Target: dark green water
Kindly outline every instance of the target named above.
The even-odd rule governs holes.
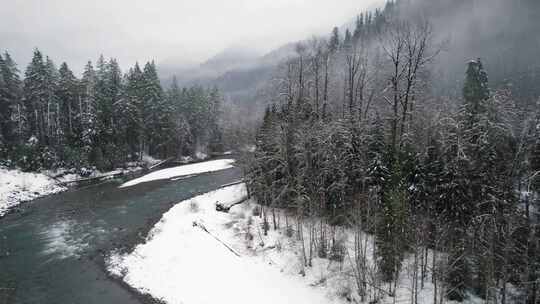
[[[174,204],[198,194],[210,191],[240,178],[240,170],[234,168],[175,181],[159,181],[141,184],[131,187],[119,189],[118,184],[113,182],[71,191],[33,201],[22,205],[21,212],[10,214],[0,220],[0,304],[29,303],[51,304],[76,303],[152,303],[153,300],[135,293],[121,283],[108,277],[103,266],[105,256],[113,249],[128,249],[143,241],[150,228]]]

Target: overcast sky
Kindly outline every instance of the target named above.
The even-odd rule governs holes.
[[[168,0],[5,0],[0,11],[0,50],[6,49],[13,55],[22,71],[30,59],[33,47],[38,47],[58,64],[64,60],[77,72],[81,71],[83,65],[90,58],[93,62],[101,52],[107,57],[118,58],[122,67],[130,66],[136,61],[142,62],[154,58],[157,62],[174,60],[178,62],[193,63],[201,62],[225,48],[237,46],[250,46],[260,52],[265,52],[286,42],[306,38],[312,34],[329,32],[334,25],[341,25],[366,8],[370,8],[383,0]]]

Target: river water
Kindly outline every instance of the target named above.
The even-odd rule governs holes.
[[[155,181],[121,189],[117,187],[121,181],[107,183],[70,191],[40,199],[22,205],[20,212],[10,214],[0,220],[0,304],[29,303],[52,304],[83,303],[154,303],[152,299],[135,293],[122,283],[109,277],[104,268],[104,258],[113,250],[128,250],[143,240],[156,221],[174,204],[199,194],[213,190],[222,185],[238,180],[241,174],[239,169],[234,168],[212,173],[208,173],[174,181]]]

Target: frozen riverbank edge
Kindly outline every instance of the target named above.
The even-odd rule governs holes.
[[[0,167],[0,218],[15,210],[18,205],[46,196],[62,192],[68,190],[76,181],[96,178],[100,180],[141,172],[145,166],[147,167],[161,162],[160,160],[147,157],[144,163],[138,164],[134,164],[108,172],[93,171],[88,175],[84,177],[78,174],[70,173],[70,170],[61,169],[53,171],[31,172],[24,172],[18,169],[9,169],[4,167]],[[158,170],[127,182],[130,185],[156,180],[216,171],[232,167],[234,159],[204,161],[201,159],[185,159],[185,164],[165,169]]]
[[[166,303],[183,303],[187,304],[210,303],[253,303],[256,298],[258,303],[342,303],[341,299],[330,294],[326,288],[311,286],[298,274],[291,274],[290,269],[280,268],[288,263],[281,261],[272,262],[277,256],[271,257],[264,252],[276,249],[276,244],[269,239],[267,245],[261,245],[259,226],[259,220],[252,216],[253,210],[257,206],[250,202],[233,206],[228,214],[216,211],[216,203],[231,205],[243,199],[248,195],[244,184],[238,184],[207,193],[179,203],[169,210],[148,234],[145,243],[138,245],[129,253],[112,253],[107,263],[109,272],[140,292],[151,296]],[[287,261],[291,256],[283,255]]]
[[[251,199],[245,200],[247,193],[244,183],[222,188],[181,202],[172,207],[150,231],[143,243],[129,249],[125,252],[113,251],[106,260],[106,267],[111,275],[140,293],[164,303],[174,304],[231,303],[237,304],[250,303],[309,303],[410,303],[412,296],[412,273],[410,269],[415,263],[410,253],[406,255],[394,295],[386,294],[387,284],[381,283],[381,289],[369,289],[364,302],[360,299],[354,275],[354,231],[344,227],[325,227],[327,233],[335,233],[335,237],[344,246],[343,259],[339,261],[328,256],[324,258],[314,257],[310,266],[306,266],[302,255],[303,246],[298,235],[298,227],[294,216],[276,208],[278,230],[271,227],[265,236],[261,207]],[[429,276],[425,278],[423,287],[418,290],[418,304],[433,303],[435,289]],[[371,235],[362,233],[362,241],[366,248],[366,256],[372,257],[374,240]],[[368,257],[367,268],[376,276],[376,263]],[[216,205],[232,206],[228,213],[216,211]],[[309,238],[310,223],[302,228],[305,240]],[[479,299],[471,296],[466,303],[480,303]],[[434,253],[429,249],[429,261]],[[444,301],[448,304],[456,302]]]

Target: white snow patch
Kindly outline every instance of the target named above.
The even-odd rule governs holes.
[[[45,195],[56,193],[63,191],[67,188],[56,184],[56,181],[45,174],[37,173],[26,173],[19,170],[9,170],[4,168],[0,168],[0,217],[6,214],[9,208],[13,207],[23,202],[29,201]]]
[[[148,155],[144,154],[142,157],[142,161],[149,166],[156,164],[162,161],[161,159],[156,159]]]
[[[325,257],[319,259],[316,247],[311,266],[305,266],[302,253],[304,249],[298,236],[298,224],[293,216],[276,209],[278,230],[273,229],[272,210],[266,210],[271,228],[264,236],[263,220],[260,216],[260,207],[251,200],[232,207],[228,213],[215,211],[216,202],[226,206],[245,197],[245,185],[234,185],[187,200],[174,206],[151,231],[144,244],[137,246],[132,253],[124,254],[113,253],[108,260],[108,268],[110,273],[121,278],[127,283],[141,292],[149,294],[168,303],[188,304],[211,303],[277,303],[362,303],[354,277],[355,251],[355,233],[353,229],[322,224],[320,219],[305,220],[303,227],[303,239],[307,241],[305,250],[309,254],[308,242],[312,229],[324,229],[326,235],[333,235],[344,247],[344,257],[342,262]],[[371,288],[369,284],[364,303],[375,302],[382,304],[411,303],[412,295],[414,260],[412,254],[406,254],[398,280],[395,296],[390,296],[385,293],[389,285],[379,281],[376,264],[373,259],[374,237],[361,232],[358,239],[365,249],[367,281],[375,283],[381,288]],[[418,304],[433,304],[434,290],[429,263],[423,289],[418,281]],[[440,262],[446,257],[443,253],[428,250],[427,261],[432,261],[434,252]],[[469,295],[466,303],[482,303],[475,295]],[[328,243],[328,256],[332,252]],[[446,300],[446,304],[458,304]]]
[[[217,171],[227,169],[233,167],[234,159],[221,159],[217,160],[179,166],[165,169],[159,170],[138,178],[129,181],[121,185],[120,188],[132,186],[141,183],[157,180],[168,179],[183,176]]]
[[[301,304],[334,303],[343,301],[335,297],[330,298],[324,288],[309,286],[302,277],[296,274],[292,275],[277,267],[270,261],[253,255],[246,248],[243,235],[236,224],[246,217],[241,209],[229,213],[216,212],[215,202],[225,203],[239,200],[246,196],[245,185],[234,185],[181,202],[169,210],[151,231],[145,243],[137,246],[130,254],[122,255],[113,253],[108,260],[108,268],[111,274],[121,277],[125,282],[142,292],[169,303],[187,304],[212,303],[230,303],[241,304],[248,303],[271,304],[290,303]],[[232,247],[235,252],[240,252],[240,258],[222,243]],[[203,231],[202,226],[206,228],[210,233]]]
[[[200,160],[204,160],[208,158],[208,155],[206,153],[198,151],[198,152],[195,153],[195,155],[196,159]]]

